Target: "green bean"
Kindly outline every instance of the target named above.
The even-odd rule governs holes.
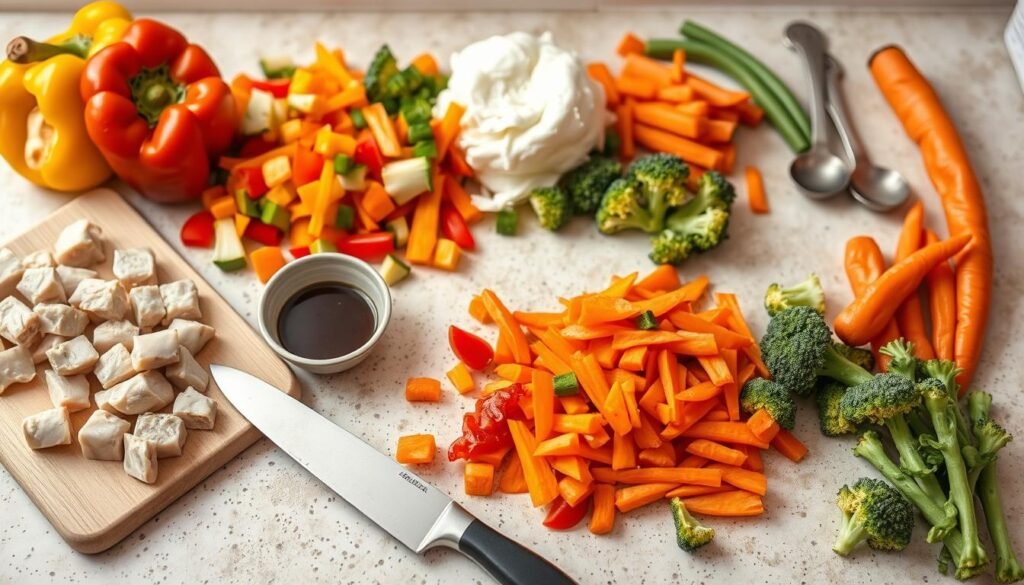
[[[739,62],[703,42],[689,39],[652,39],[647,41],[645,52],[650,57],[669,60],[676,49],[684,49],[688,60],[712,66],[733,78],[750,92],[755,102],[764,109],[767,117],[778,130],[793,152],[801,152],[809,147],[809,140],[792,118],[774,93],[769,90],[761,80]]]

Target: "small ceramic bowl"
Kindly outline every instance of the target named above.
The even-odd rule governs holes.
[[[266,285],[260,298],[258,310],[258,323],[260,331],[265,340],[280,357],[298,367],[317,374],[331,374],[347,370],[357,365],[365,359],[382,336],[391,316],[392,301],[388,285],[374,268],[362,260],[342,254],[329,253],[308,255],[288,264],[276,273]],[[373,334],[367,342],[357,349],[347,354],[328,359],[310,359],[291,353],[281,344],[278,332],[278,320],[287,301],[300,291],[314,284],[340,283],[361,291],[369,301],[374,315],[375,325]],[[323,326],[337,326],[325,322]]]

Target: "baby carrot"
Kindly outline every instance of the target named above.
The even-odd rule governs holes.
[[[956,287],[955,276],[949,262],[940,262],[928,275],[926,279],[932,331],[932,344],[934,352],[939,359],[954,360],[954,345],[956,322]],[[930,245],[939,241],[937,235],[926,229],[926,244]]]
[[[769,212],[769,206],[767,201],[762,178],[760,171],[755,166],[747,166],[745,170],[745,175],[749,205],[751,210],[755,213],[763,214]]]

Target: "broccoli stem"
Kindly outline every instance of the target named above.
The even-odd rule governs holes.
[[[855,515],[844,512],[844,520],[833,548],[836,553],[842,556],[848,556],[855,546],[867,538],[867,532],[863,524],[855,519]]]
[[[903,470],[915,480],[927,497],[937,503],[945,501],[946,497],[938,480],[934,474],[934,469],[930,468],[925,462],[917,448],[918,443],[911,431],[903,414],[899,414],[889,418],[885,422],[900,457],[900,463]]]
[[[937,449],[943,454],[949,483],[950,499],[958,510],[960,528],[963,538],[963,549],[960,555],[956,556],[958,569],[978,567],[988,563],[987,555],[981,544],[971,488],[957,437],[955,416],[951,416],[951,409],[956,407],[946,393],[933,390],[926,393],[924,399],[926,407],[930,414],[936,433],[934,441],[929,440],[932,447]]]
[[[916,408],[916,409],[906,414],[905,418],[915,436],[918,436],[926,434],[933,434],[934,430],[931,425],[930,418],[925,417],[920,408]]]
[[[824,362],[818,373],[821,376],[825,376],[836,380],[850,387],[855,386],[872,380],[874,376],[869,372],[843,356],[837,352],[830,343],[824,354]]]
[[[956,529],[956,511],[950,507],[942,505],[927,496],[917,483],[896,465],[885,451],[877,433],[869,431],[864,433],[854,449],[854,453],[868,461],[891,483],[916,506],[932,527],[927,536],[927,542],[943,541],[954,555],[958,559],[963,549],[963,541],[960,533]]]
[[[996,465],[993,461],[983,469],[979,478],[978,494],[981,501],[986,518],[989,533],[996,555],[996,578],[1001,583],[1013,583],[1024,580],[1024,571],[1017,558],[1012,546],[1004,512],[998,482]]]

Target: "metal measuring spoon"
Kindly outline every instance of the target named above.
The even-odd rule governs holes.
[[[901,174],[893,170],[872,164],[854,130],[847,116],[839,82],[843,72],[842,65],[830,55],[827,58],[827,87],[828,95],[827,110],[838,133],[853,167],[849,188],[850,195],[860,203],[873,211],[884,212],[890,211],[903,205],[910,196],[910,186]]]
[[[851,169],[844,160],[830,150],[828,138],[828,122],[826,118],[827,89],[826,66],[827,40],[822,32],[808,23],[795,22],[786,27],[785,36],[790,47],[798,51],[804,57],[811,85],[810,107],[812,135],[810,148],[796,157],[790,167],[791,177],[805,195],[813,199],[825,199],[846,191],[850,180]]]

